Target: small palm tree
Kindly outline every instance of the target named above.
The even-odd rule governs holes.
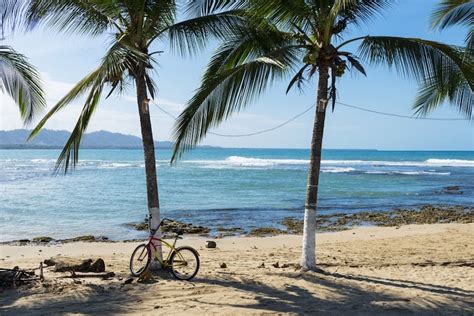
[[[206,15],[197,15],[181,22],[175,22],[179,5],[172,0],[27,0],[21,9],[23,22],[29,29],[41,23],[57,28],[61,31],[79,33],[93,36],[107,34],[111,43],[109,48],[98,67],[76,84],[45,116],[33,131],[30,137],[34,137],[52,116],[80,97],[85,96],[85,103],[77,122],[57,161],[56,169],[66,171],[77,164],[81,139],[87,128],[91,118],[104,94],[108,97],[115,91],[122,92],[131,84],[135,86],[144,151],[148,206],[151,227],[157,227],[160,220],[158,191],[154,144],[149,109],[149,98],[154,98],[156,87],[153,77],[155,62],[153,58],[159,51],[150,51],[154,44],[161,40],[169,39],[173,48],[183,54],[191,54],[203,47],[210,36],[222,37],[229,29],[234,12],[227,11]],[[206,0],[189,2],[184,8],[189,12],[197,12],[213,4]]]
[[[21,116],[25,124],[31,123],[32,119],[45,108],[46,103],[39,74],[37,70],[28,62],[25,56],[17,52],[9,46],[4,45],[0,45],[0,93],[7,93],[15,102],[19,108]],[[0,40],[3,39],[6,29],[14,29],[14,26],[9,24],[5,18],[7,14],[13,12],[7,12],[7,7],[0,7]]]
[[[471,88],[473,84],[472,62],[463,58],[463,49],[428,40],[386,36],[367,36],[344,39],[350,28],[370,20],[389,5],[391,1],[367,0],[326,0],[318,1],[295,0],[236,1],[246,10],[242,17],[245,22],[234,28],[234,32],[223,43],[212,57],[199,88],[178,119],[175,126],[175,137],[176,143],[172,160],[176,160],[183,152],[191,148],[201,140],[209,130],[249,104],[260,95],[273,81],[289,78],[288,92],[293,86],[301,88],[316,76],[316,110],[311,143],[310,165],[307,184],[304,220],[303,247],[301,262],[304,269],[316,269],[315,246],[316,213],[324,126],[328,105],[334,110],[336,103],[337,80],[351,70],[366,74],[362,61],[372,64],[383,64],[395,69],[404,75],[413,77],[421,81],[439,76],[447,72],[461,73]],[[355,53],[349,48],[358,43],[359,47]]]

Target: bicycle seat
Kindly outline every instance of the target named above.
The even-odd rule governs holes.
[[[185,232],[181,229],[177,229],[179,230],[175,230],[175,233],[179,236],[183,235],[184,233]]]

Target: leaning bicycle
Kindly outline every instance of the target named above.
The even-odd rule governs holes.
[[[155,235],[157,231],[165,221],[172,222],[174,221],[165,218],[160,223],[157,228],[151,231],[147,242],[136,247],[130,259],[130,270],[132,275],[137,277],[140,276],[149,269],[152,259],[152,254],[155,254],[154,257],[161,265],[165,269],[169,270],[176,279],[183,280],[191,280],[198,272],[200,265],[199,254],[194,248],[187,246],[176,247],[177,240],[182,239],[183,231],[179,230],[175,232],[175,238],[173,244],[171,244],[160,238],[156,238]],[[161,260],[156,253],[158,243],[162,244],[162,248],[168,248],[166,259]]]

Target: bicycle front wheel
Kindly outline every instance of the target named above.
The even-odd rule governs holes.
[[[193,247],[184,246],[176,249],[171,256],[169,262],[173,276],[180,280],[189,280],[193,278],[198,272],[200,265],[199,254]]]
[[[134,251],[130,259],[130,270],[132,275],[136,277],[140,276],[141,274],[147,270],[150,264],[151,260],[151,254],[149,249],[146,244],[140,244]]]

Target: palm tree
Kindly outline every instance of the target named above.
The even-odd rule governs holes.
[[[442,104],[446,100],[468,119],[473,119],[474,92],[472,82],[466,79],[463,73],[455,70],[457,69],[450,69],[450,71],[445,71],[434,77],[427,78],[421,82],[422,87],[413,107],[417,113],[423,116],[431,112]],[[474,2],[470,0],[442,0],[431,16],[431,23],[433,28],[441,30],[455,25],[466,26],[469,30],[465,41],[466,49],[465,54],[466,64],[473,65],[474,51]]]
[[[156,87],[153,77],[155,63],[154,56],[161,51],[151,51],[154,44],[161,40],[169,39],[172,48],[183,54],[193,54],[203,47],[210,36],[222,37],[228,30],[234,15],[232,10],[222,11],[207,15],[198,15],[181,22],[176,22],[178,4],[172,0],[32,0],[24,2],[22,21],[28,28],[43,24],[53,27],[65,32],[73,32],[93,36],[106,34],[111,44],[98,67],[76,84],[45,116],[33,131],[30,138],[38,134],[47,121],[56,113],[80,97],[85,96],[84,106],[76,124],[57,161],[56,170],[67,172],[70,167],[74,168],[79,157],[79,149],[82,137],[106,89],[108,98],[114,91],[121,93],[131,84],[135,86],[144,152],[148,207],[150,229],[156,228],[160,220],[160,210],[155,159],[155,152],[149,108],[149,98],[154,98]],[[185,8],[188,12],[197,12],[211,5],[207,0],[191,1]]]
[[[329,101],[333,111],[336,103],[337,79],[351,70],[366,74],[362,60],[374,65],[382,64],[395,69],[402,74],[422,81],[427,78],[435,78],[446,70],[462,73],[472,87],[473,76],[472,64],[467,64],[463,56],[463,49],[424,39],[383,36],[368,36],[344,39],[350,28],[370,20],[389,5],[391,1],[367,0],[262,0],[256,1],[250,0],[245,4],[246,13],[242,15],[246,20],[242,27],[235,27],[233,32],[223,43],[212,57],[199,88],[177,120],[174,131],[175,145],[172,161],[176,161],[183,152],[193,147],[214,127],[255,100],[270,84],[279,79],[289,79],[288,91],[293,87],[303,88],[304,83],[311,83],[310,79],[316,77],[316,110],[311,143],[310,162],[306,194],[304,221],[303,244],[301,263],[304,269],[316,270],[315,247],[316,213],[318,198],[318,189],[325,118]],[[356,53],[349,49],[356,44],[360,44]]]
[[[4,45],[0,45],[0,93],[7,93],[15,102],[19,108],[21,116],[25,124],[31,123],[32,119],[44,109],[46,104],[39,74],[37,70],[28,62],[25,56],[17,52],[9,46]],[[0,41],[4,36],[5,28],[12,29],[15,27],[6,23],[5,18],[7,14],[6,7],[0,8]]]

